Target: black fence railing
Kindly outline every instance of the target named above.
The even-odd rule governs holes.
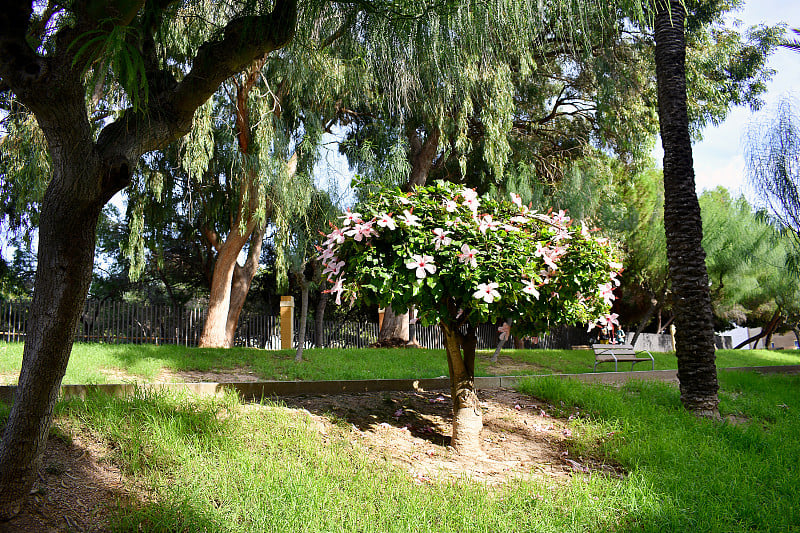
[[[150,305],[122,302],[89,300],[86,304],[76,331],[75,340],[79,342],[100,342],[112,344],[174,344],[188,346],[196,346],[204,324],[206,310],[198,307],[178,307],[163,305]],[[280,329],[278,317],[273,315],[243,314],[240,319],[233,345],[269,349],[280,349]],[[320,345],[328,347],[367,347],[378,340],[378,323],[324,321]],[[24,342],[26,323],[30,303],[25,301],[0,302],[0,342]],[[539,337],[537,345],[526,339],[525,346],[553,349],[589,344],[589,337],[584,328],[554,327],[549,334]],[[411,327],[417,343],[426,348],[439,349],[445,348],[440,327],[415,325]],[[499,341],[498,327],[484,323],[476,328],[477,349],[494,349]],[[314,320],[307,320],[306,347],[317,346]],[[295,316],[295,346],[300,323],[299,317]],[[509,348],[514,346],[512,337],[505,345]]]

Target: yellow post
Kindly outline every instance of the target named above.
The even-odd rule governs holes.
[[[294,331],[293,330],[294,300],[292,296],[282,296],[280,304],[280,318],[281,340],[281,349],[291,349],[293,346]]]
[[[385,309],[383,308],[379,308],[378,313],[378,321],[379,331],[381,330],[383,321],[384,319]]]

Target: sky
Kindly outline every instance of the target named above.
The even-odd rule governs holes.
[[[765,105],[759,112],[753,113],[746,107],[733,109],[728,118],[718,127],[707,127],[703,132],[703,140],[693,145],[693,152],[697,193],[722,185],[735,193],[743,193],[749,200],[753,198],[752,190],[747,185],[744,173],[744,136],[750,124],[774,111],[778,100],[788,96],[800,101],[800,53],[781,48],[770,57],[769,66],[776,71],[764,97]],[[800,28],[800,0],[748,0],[742,11],[736,12],[732,15],[743,22],[745,28],[760,23],[773,24],[784,22],[791,28]],[[660,163],[663,153],[659,142],[654,154]]]

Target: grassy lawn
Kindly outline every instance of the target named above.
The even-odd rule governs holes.
[[[304,362],[294,363],[294,350],[269,351],[250,348],[206,349],[172,346],[93,344],[78,343],[74,347],[64,380],[65,384],[120,382],[113,374],[121,372],[133,376],[127,380],[149,381],[155,379],[161,371],[227,371],[244,368],[262,379],[279,380],[317,380],[395,378],[427,378],[444,376],[448,373],[444,350],[408,349],[309,349],[304,351]],[[502,355],[510,357],[514,366],[513,371],[489,364],[490,351],[478,351],[476,375],[574,373],[591,372],[594,360],[592,352],[585,350],[504,350]],[[718,367],[731,367],[800,364],[800,351],[736,350],[721,350],[717,352]],[[23,344],[19,343],[0,343],[0,384],[15,383],[21,365]],[[654,353],[657,369],[677,369],[674,353]],[[649,370],[648,363],[639,363],[636,370]],[[600,366],[601,370],[614,370],[608,363]],[[626,370],[630,368],[626,363],[620,366]]]
[[[108,444],[108,458],[149,493],[147,501],[122,503],[113,517],[115,531],[358,531],[373,532],[450,531],[481,532],[506,531],[655,531],[796,531],[800,526],[800,394],[800,377],[726,373],[721,376],[721,413],[736,416],[736,423],[699,420],[681,409],[677,388],[666,384],[634,382],[620,389],[556,380],[536,380],[521,384],[521,390],[548,401],[566,413],[581,412],[570,422],[573,435],[570,445],[572,455],[590,454],[621,465],[627,473],[622,479],[599,473],[577,474],[564,483],[543,479],[490,486],[466,481],[416,484],[408,473],[362,448],[345,425],[321,435],[306,414],[271,404],[255,409],[241,405],[234,396],[202,399],[156,392],[120,400],[100,395],[59,403],[56,414],[57,436],[80,430]]]

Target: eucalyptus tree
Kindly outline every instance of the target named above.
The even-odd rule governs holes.
[[[106,2],[88,1],[49,4],[39,11],[37,2],[7,1],[0,17],[0,92],[9,93],[35,117],[47,144],[52,173],[41,203],[37,273],[19,382],[0,448],[0,515],[5,519],[17,513],[35,478],[35,465],[43,449],[60,383],[69,357],[72,339],[91,279],[97,219],[104,204],[129,183],[133,170],[144,153],[164,147],[189,131],[195,110],[207,100],[224,80],[245,68],[255,59],[289,42],[295,30],[296,1],[277,0],[269,12],[258,2],[215,3],[214,20],[193,16],[200,2]],[[108,83],[116,84],[118,96],[96,136],[90,121],[97,108],[91,93]],[[180,20],[191,40],[180,49],[163,37]]]

